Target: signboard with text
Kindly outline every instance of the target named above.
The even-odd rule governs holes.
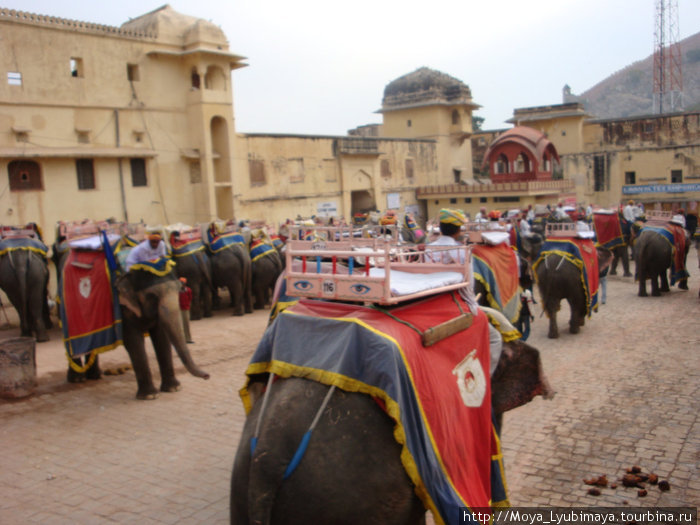
[[[333,217],[337,216],[338,212],[338,206],[336,201],[331,201],[327,202],[317,202],[317,215],[323,217]]]
[[[631,195],[651,193],[683,193],[700,191],[700,183],[678,183],[674,184],[659,184],[622,186],[622,193],[625,195]]]

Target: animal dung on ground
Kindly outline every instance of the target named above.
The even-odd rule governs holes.
[[[647,496],[648,492],[646,484],[652,485],[657,485],[660,491],[666,491],[670,490],[670,484],[667,480],[659,481],[659,476],[654,473],[645,473],[640,466],[635,465],[624,470],[626,473],[618,481],[625,487],[638,489],[637,496],[641,498]],[[596,487],[616,489],[619,483],[610,483],[606,475],[601,475],[587,479],[583,478],[584,484],[595,487],[588,490],[588,494],[596,496],[600,495],[601,491]],[[626,500],[622,504],[628,504]]]
[[[602,475],[595,478],[588,479],[588,480],[584,479],[584,483],[588,485],[590,485],[602,487],[607,487],[608,485],[608,480],[606,476]]]
[[[625,474],[621,480],[622,484],[626,487],[635,487],[644,488],[642,484],[642,478],[635,474],[627,473],[629,474]]]

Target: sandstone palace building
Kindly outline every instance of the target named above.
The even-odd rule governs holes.
[[[381,124],[360,126],[343,136],[244,134],[236,132],[233,98],[235,70],[248,66],[245,58],[231,51],[225,34],[214,23],[178,13],[168,5],[113,27],[0,8],[0,224],[39,223],[50,241],[56,221],[107,218],[152,224],[199,223],[217,218],[262,219],[275,223],[298,216],[327,215],[350,217],[353,213],[392,208],[412,211],[425,220],[445,205],[473,213],[481,206],[504,209],[567,199],[571,202],[616,205],[629,197],[662,207],[683,207],[695,211],[700,197],[699,113],[695,112],[613,120],[597,120],[576,103],[514,110],[511,129],[479,132],[472,129],[472,113],[479,108],[466,84],[444,73],[421,67],[385,85],[380,108]]]

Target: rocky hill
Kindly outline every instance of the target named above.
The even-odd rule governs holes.
[[[598,118],[613,118],[649,114],[653,114],[653,54],[645,59],[634,63],[615,73],[578,96],[571,94],[566,86],[564,90],[564,102],[583,102],[588,113]],[[681,41],[681,47],[683,86],[683,102],[685,110],[700,110],[700,32]]]

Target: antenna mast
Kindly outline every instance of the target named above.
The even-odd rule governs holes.
[[[655,113],[659,113],[680,111],[683,109],[682,88],[681,51],[680,47],[678,20],[678,0],[655,0],[656,6],[654,36],[653,75],[653,109]]]

